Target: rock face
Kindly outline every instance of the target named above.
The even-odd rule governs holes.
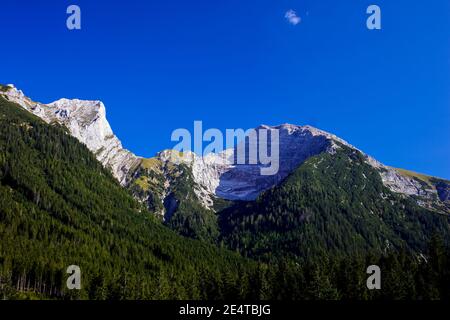
[[[279,171],[273,175],[261,175],[261,169],[266,166],[259,164],[237,164],[235,160],[239,146],[216,154],[211,153],[203,157],[197,155],[192,152],[185,152],[181,155],[174,151],[168,150],[160,152],[154,159],[143,159],[124,149],[120,141],[114,134],[106,118],[105,106],[99,101],[89,101],[61,99],[49,104],[42,104],[33,101],[13,86],[9,85],[0,91],[2,95],[49,123],[58,123],[67,128],[70,134],[86,145],[103,165],[108,168],[122,185],[131,187],[137,198],[146,203],[156,212],[164,216],[164,203],[170,203],[165,199],[172,194],[173,184],[179,184],[182,176],[192,176],[193,181],[189,181],[190,187],[204,208],[212,208],[216,199],[221,198],[229,200],[254,200],[261,192],[278,184],[307,159],[324,152],[334,154],[342,144],[360,152],[365,156],[367,163],[377,169],[384,185],[394,192],[414,197],[419,204],[431,208],[448,211],[450,207],[449,192],[450,182],[442,179],[407,174],[383,164],[336,136],[310,126],[301,126],[286,124],[275,126],[260,126],[255,130],[263,129],[271,133],[277,130],[279,137]],[[189,175],[182,174],[186,167],[191,171]],[[242,142],[248,151],[249,141]],[[272,148],[269,142],[268,151]]]
[[[277,129],[279,133],[279,158],[278,162],[279,170],[275,175],[261,175],[261,169],[268,166],[260,164],[249,164],[249,141],[242,142],[245,146],[247,160],[245,164],[240,164],[236,162],[239,146],[233,149],[229,149],[217,154],[210,153],[202,158],[192,153],[184,157],[184,161],[189,163],[192,168],[194,178],[198,185],[202,186],[205,192],[229,200],[253,200],[263,191],[268,189],[277,184],[309,157],[316,155],[322,152],[331,152],[338,147],[336,142],[347,144],[346,142],[334,136],[309,126],[297,126],[287,124],[274,127],[268,126],[259,126],[256,131],[263,129],[269,132],[268,136]],[[272,146],[268,138],[268,151],[272,150]]]
[[[191,166],[196,183],[203,188],[205,194],[213,195],[230,200],[254,200],[261,192],[274,186],[284,179],[296,168],[309,158],[324,152],[333,154],[340,145],[344,145],[359,151],[365,156],[367,163],[377,169],[385,186],[394,192],[412,196],[418,196],[430,199],[437,195],[437,191],[433,188],[425,185],[412,177],[403,175],[395,169],[384,165],[338,137],[329,133],[310,126],[299,126],[287,124],[276,126],[261,126],[255,129],[278,130],[279,134],[279,170],[277,174],[264,176],[260,172],[261,165],[243,165],[235,164],[233,160],[238,148],[226,150],[218,154],[209,154],[202,158],[190,152],[182,160]],[[170,161],[167,152],[161,160]],[[446,193],[442,192],[443,198]],[[248,141],[246,147],[248,151]],[[271,147],[269,143],[269,151]]]
[[[106,114],[105,107],[101,101],[88,101],[63,99],[47,104],[38,103],[33,101],[13,86],[9,85],[7,90],[1,94],[7,97],[10,101],[15,102],[42,119],[48,123],[58,123],[67,128],[70,134],[86,145],[89,149],[105,167],[109,168],[116,179],[122,184],[127,184],[127,178],[132,170],[139,164],[140,159],[130,152],[124,149],[120,141],[114,134],[106,118]]]

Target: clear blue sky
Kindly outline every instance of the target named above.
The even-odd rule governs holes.
[[[127,148],[140,155],[152,156],[159,150],[172,147],[171,132],[177,128],[192,128],[194,120],[202,120],[207,128],[251,128],[263,123],[275,125],[280,123],[309,124],[336,134],[387,164],[443,177],[450,179],[450,1],[360,0],[339,1],[311,0],[130,0],[124,1],[84,0],[49,0],[33,1],[3,1],[0,9],[1,49],[0,83],[14,83],[35,100],[48,103],[61,97],[103,100],[106,106],[108,118],[115,132]],[[69,31],[66,27],[66,7],[71,4],[80,5],[82,12],[82,31]],[[369,31],[366,27],[366,8],[371,4],[380,5],[382,12],[382,31]],[[283,15],[290,9],[294,9],[303,21],[296,25],[289,24]]]

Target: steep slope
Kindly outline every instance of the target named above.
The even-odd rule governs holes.
[[[416,194],[414,198],[416,199],[419,204],[423,206],[439,212],[446,212],[450,213],[450,181],[443,179],[422,174],[402,169],[395,169],[403,176],[413,180],[421,186],[418,190],[421,190],[419,195]],[[423,191],[426,190],[425,196],[423,196]]]
[[[192,170],[179,164],[174,164],[169,161],[170,157],[166,152],[161,152],[155,159],[146,159],[136,156],[123,148],[118,138],[114,135],[106,117],[106,112],[103,103],[99,101],[88,101],[63,99],[47,104],[38,103],[27,97],[19,90],[12,85],[0,86],[0,96],[21,106],[26,110],[42,119],[49,124],[59,124],[66,128],[71,135],[87,146],[95,156],[114,176],[123,185],[130,189],[138,200],[146,205],[149,210],[164,218],[168,225],[183,235],[187,235],[193,238],[214,241],[218,236],[217,230],[216,215],[211,208],[215,197],[207,192],[193,180]]]
[[[86,145],[89,149],[104,166],[110,169],[116,179],[123,185],[127,183],[127,179],[132,171],[138,166],[140,159],[127,150],[123,149],[121,142],[114,134],[106,118],[106,112],[105,107],[101,101],[90,101],[62,99],[49,104],[44,104],[36,102],[25,96],[21,90],[16,89],[12,84],[8,86],[4,86],[0,93],[10,101],[19,104],[24,108],[42,119],[46,122],[51,124],[56,123],[63,125],[69,132],[74,137]]]
[[[134,195],[142,202],[154,212],[159,213],[163,218],[166,224],[182,235],[197,239],[213,242],[217,240],[218,234],[217,217],[215,212],[204,205],[198,195],[201,192],[199,186],[195,183],[191,170],[185,162],[174,163],[168,160],[171,156],[172,151],[166,151],[160,153],[157,157],[143,160],[139,168],[135,171],[129,187]]]
[[[365,154],[342,144],[335,154],[322,153],[307,160],[279,185],[261,194],[254,202],[240,202],[220,213],[220,226],[223,239],[231,248],[236,249],[249,256],[267,259],[276,259],[289,256],[295,259],[315,259],[330,255],[349,255],[371,251],[384,252],[389,249],[405,248],[418,254],[424,252],[426,244],[435,231],[450,240],[449,216],[445,214],[438,214],[420,207],[411,199],[398,195],[384,186],[377,170],[367,163]]]
[[[95,158],[87,148],[72,137],[61,126],[51,126],[0,96],[0,298],[48,297],[74,297],[98,299],[111,299],[128,298],[151,299],[189,298],[194,299],[223,297],[228,293],[248,295],[250,291],[240,290],[241,284],[250,287],[249,281],[255,265],[237,255],[201,242],[180,237],[159,222],[126,192],[113,177]],[[67,267],[72,264],[79,265],[82,271],[82,291],[68,291],[65,286]]]

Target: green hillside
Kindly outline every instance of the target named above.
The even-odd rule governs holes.
[[[222,212],[220,220],[222,238],[230,247],[239,251],[248,256],[271,260],[287,256],[297,259],[317,259],[331,254],[337,256],[357,254],[369,251],[382,252],[404,248],[411,252],[419,253],[424,252],[432,234],[436,232],[448,240],[450,236],[449,216],[441,215],[418,206],[411,200],[392,193],[384,186],[378,173],[368,165],[360,152],[342,146],[341,150],[333,155],[326,153],[310,158],[288,177],[283,183],[264,193],[254,202],[242,202]]]

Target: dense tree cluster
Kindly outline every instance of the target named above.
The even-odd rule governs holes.
[[[433,233],[439,233],[447,243],[450,238],[449,216],[441,214],[422,208],[409,199],[393,193],[383,185],[380,176],[373,167],[367,164],[363,155],[359,152],[344,146],[334,155],[325,153],[310,158],[279,185],[260,195],[256,201],[238,203],[220,212],[221,239],[230,247],[237,250],[247,256],[271,261],[286,256],[298,260],[321,259],[332,254],[338,257],[364,253],[370,251],[382,253],[391,249],[396,250],[403,248],[414,254],[424,253]]]
[[[355,300],[401,300],[408,299],[421,300],[450,299],[450,251],[440,236],[433,237],[425,254],[427,258],[414,256],[403,249],[382,254],[376,253],[355,254],[349,257],[326,257],[321,260],[310,260],[300,263],[295,262],[289,259],[280,259],[275,268],[267,269],[260,283],[261,289],[262,297],[273,299],[300,300],[330,299]],[[366,272],[369,265],[376,265],[380,267],[381,273],[381,290],[368,290],[366,283],[368,276]]]

